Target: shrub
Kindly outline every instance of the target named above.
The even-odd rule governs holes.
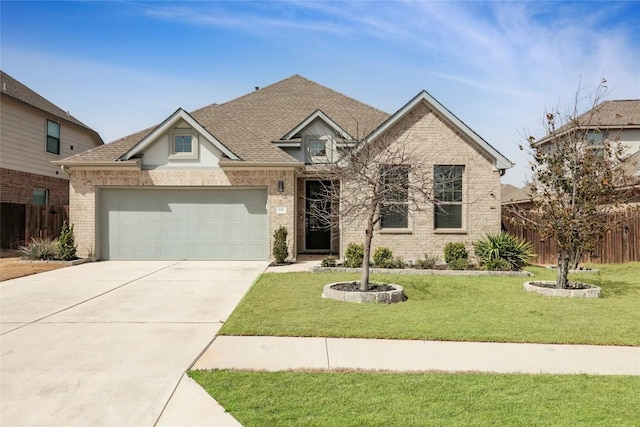
[[[483,268],[489,270],[519,270],[528,263],[534,255],[531,243],[514,236],[506,232],[502,232],[497,234],[488,234],[478,242],[474,242],[474,249],[480,263]]]
[[[321,263],[321,266],[324,267],[336,267],[337,261],[336,257],[332,255],[327,255],[329,256],[324,257]]]
[[[286,227],[280,226],[274,233],[273,253],[276,263],[283,264],[289,254],[286,240],[288,233]]]
[[[415,264],[416,268],[427,269],[434,269],[438,261],[438,257],[432,257],[425,254],[425,258],[416,260]]]
[[[68,221],[64,221],[58,241],[58,258],[64,261],[68,261],[76,259],[77,246],[75,243],[75,238],[74,234],[73,225],[69,226]]]
[[[344,258],[344,266],[348,268],[357,268],[362,267],[364,256],[364,244],[350,243],[347,247],[345,251]]]
[[[499,259],[491,259],[482,264],[482,269],[490,271],[508,271],[512,270],[512,266],[507,260],[498,258]]]
[[[22,246],[19,248],[26,258],[32,260],[53,260],[58,258],[58,241],[54,239],[45,239],[37,238],[39,239],[32,238],[30,243],[26,246]]]
[[[468,254],[466,249],[464,243],[460,242],[450,242],[445,245],[444,250],[444,258],[446,263],[449,264],[454,260],[462,259],[466,260],[468,258]]]
[[[373,264],[378,267],[385,268],[391,268],[387,265],[393,263],[393,252],[389,248],[385,247],[379,247],[374,251],[373,258]]]
[[[384,267],[384,268],[405,269],[407,265],[402,258],[398,257],[393,257],[392,259],[387,261]]]
[[[468,260],[464,258],[458,258],[456,259],[450,260],[448,263],[449,268],[453,270],[465,270],[469,268]]]

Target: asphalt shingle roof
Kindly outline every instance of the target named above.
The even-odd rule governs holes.
[[[71,115],[66,111],[54,104],[3,71],[0,70],[0,92],[1,96],[8,96],[47,113],[60,119],[77,125],[95,134],[101,140],[97,132]]]
[[[298,162],[294,158],[273,145],[272,141],[278,140],[314,112],[319,109],[354,137],[363,136],[374,129],[390,116],[388,114],[298,75],[286,79],[222,104],[213,104],[191,112],[192,117],[243,161],[265,163]],[[115,161],[154,129],[149,128],[115,141],[65,159],[64,163],[83,163]],[[223,163],[235,162],[223,158]]]

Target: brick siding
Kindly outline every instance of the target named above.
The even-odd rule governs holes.
[[[488,232],[499,232],[501,227],[500,190],[500,177],[490,161],[456,130],[448,125],[431,111],[424,104],[420,104],[383,136],[395,144],[403,143],[410,144],[412,148],[428,151],[428,162],[422,166],[433,170],[434,165],[465,165],[465,172],[463,179],[463,231],[447,233],[440,232],[434,229],[434,205],[422,205],[423,211],[409,214],[409,227],[401,233],[395,234],[379,230],[374,231],[372,251],[381,246],[385,246],[391,249],[395,256],[399,256],[406,260],[423,258],[425,254],[443,259],[443,249],[447,242],[464,242],[469,253],[473,254],[472,242],[477,240]],[[354,224],[343,229],[341,239],[341,256],[349,242],[364,242],[364,224]]]
[[[0,201],[7,203],[30,204],[32,203],[34,188],[44,189],[48,190],[49,196],[48,204],[55,205],[69,205],[69,183],[68,179],[50,177],[31,173],[2,168],[0,171],[0,182],[2,183],[0,193]]]

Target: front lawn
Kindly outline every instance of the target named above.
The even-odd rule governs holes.
[[[244,426],[442,426],[481,425],[536,426],[637,426],[640,401],[637,392],[640,388],[640,377],[531,375],[461,374],[326,373],[210,371],[192,371],[189,375],[193,378]]]
[[[600,275],[572,275],[571,279],[597,285],[603,287],[603,297],[597,300],[556,298],[526,292],[521,288],[526,278],[512,277],[427,276],[409,275],[373,275],[372,280],[393,282],[404,286],[409,301],[391,305],[353,304],[320,298],[323,285],[332,282],[358,278],[356,274],[324,273],[300,273],[264,274],[251,289],[219,332],[224,335],[251,335],[341,337],[505,342],[640,345],[640,262],[619,265],[593,266],[601,269]],[[537,268],[530,268],[538,280],[553,279],[555,272]]]

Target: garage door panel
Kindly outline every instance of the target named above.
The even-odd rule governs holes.
[[[103,189],[100,198],[100,246],[102,259],[164,259],[168,260],[197,259],[233,260],[268,259],[268,226],[266,208],[267,197],[264,189],[107,189]]]

